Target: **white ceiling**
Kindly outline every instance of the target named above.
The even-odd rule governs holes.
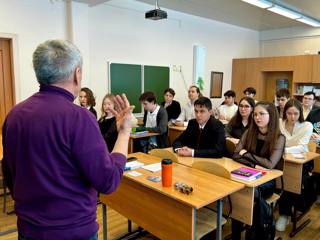
[[[286,18],[266,10],[262,9],[241,1],[242,0],[158,0],[160,7],[194,15],[219,21],[243,27],[261,31],[264,30],[293,27],[300,26],[308,28],[308,26],[297,21]],[[280,2],[280,3],[316,19],[320,19],[320,0],[273,0],[276,2]],[[89,6],[93,6],[104,3],[110,0],[73,0],[75,1],[87,3]],[[154,8],[155,0],[135,0],[152,5],[150,9]]]

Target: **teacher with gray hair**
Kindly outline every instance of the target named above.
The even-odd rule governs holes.
[[[15,203],[15,211],[18,218],[17,222],[19,239],[23,240],[38,239],[88,239],[92,240],[97,239],[98,225],[96,221],[96,214],[97,192],[108,193],[115,191],[121,179],[126,161],[129,137],[131,129],[131,115],[133,107],[129,103],[125,95],[115,97],[119,109],[114,112],[117,121],[118,135],[113,151],[109,153],[102,137],[96,120],[90,112],[72,103],[81,89],[82,67],[82,56],[76,46],[69,42],[61,40],[49,40],[39,45],[33,54],[33,65],[37,79],[40,84],[40,91],[15,106],[8,115],[3,126],[3,146],[4,150],[3,169],[5,181],[9,188]]]

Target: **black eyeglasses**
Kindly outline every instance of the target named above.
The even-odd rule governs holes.
[[[250,105],[245,105],[239,104],[239,108],[243,108],[247,109],[251,107]]]

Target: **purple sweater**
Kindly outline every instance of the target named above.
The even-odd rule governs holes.
[[[120,182],[126,160],[125,156],[119,153],[109,153],[102,137],[97,123],[92,113],[86,109],[73,104],[74,97],[70,92],[58,87],[42,85],[39,92],[14,107],[8,115],[3,128],[4,159],[3,164],[5,177],[15,201],[15,210],[18,217],[18,227],[19,233],[31,238],[40,239],[86,239],[97,233],[96,213],[97,191],[104,193],[110,193],[114,191]]]

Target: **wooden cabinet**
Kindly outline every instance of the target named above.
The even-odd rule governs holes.
[[[294,56],[293,59],[293,68],[294,72],[293,77],[293,82],[296,83],[298,82],[303,83],[307,83],[312,82],[312,77],[313,61],[313,57],[310,55],[307,55],[303,56]]]
[[[239,97],[242,92],[244,88],[243,87],[245,81],[246,83],[246,59],[233,59],[232,72],[232,84],[231,89],[233,89],[235,90],[238,97],[240,99]]]
[[[311,76],[313,84],[314,83],[320,83],[320,55],[314,55],[313,57],[312,72],[312,76]]]
[[[296,87],[296,85],[300,83],[320,83],[320,55],[302,55],[300,56],[293,56],[273,57],[257,58],[235,59],[233,60],[232,81],[232,89],[236,91],[238,98],[243,95],[243,91],[245,88],[250,86],[256,88],[257,92],[257,100],[266,99],[270,95],[270,91],[275,92],[275,89],[266,89],[273,85],[268,82],[271,81],[270,75],[274,77],[277,76],[281,76],[277,73],[283,72],[284,78],[289,80],[290,90],[294,95]]]

